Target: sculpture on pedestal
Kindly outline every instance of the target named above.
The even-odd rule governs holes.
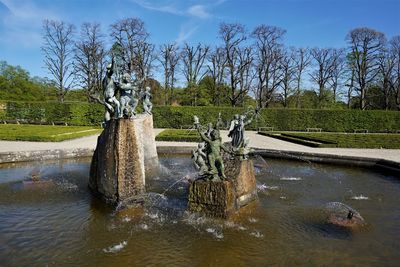
[[[114,59],[112,59],[112,62],[106,68],[106,74],[103,80],[102,87],[103,85],[104,97],[104,102],[106,110],[105,113],[105,122],[109,121],[109,120],[115,116],[120,118],[120,102],[117,100],[116,95],[117,87],[115,82],[112,76],[113,76],[114,70],[113,72],[114,66]]]
[[[251,120],[249,111],[245,115],[239,116],[235,116],[236,121],[232,121],[233,129],[232,135],[239,146],[235,147],[230,143],[223,144],[218,128],[220,127],[221,123],[214,129],[212,123],[208,123],[207,127],[201,126],[198,116],[194,116],[194,126],[197,130],[202,140],[198,145],[197,149],[192,152],[195,166],[199,173],[196,179],[191,182],[189,189],[188,206],[190,211],[195,212],[201,212],[207,215],[225,218],[237,211],[243,206],[257,199],[256,183],[253,164],[252,160],[248,158],[249,149],[249,138],[243,138],[244,134],[244,126]],[[221,121],[221,114],[218,121]]]
[[[111,62],[107,67],[105,76],[103,80],[104,101],[105,109],[106,109],[103,126],[110,120],[114,118],[135,118],[136,114],[136,108],[139,102],[139,98],[142,100],[144,113],[151,115],[152,106],[150,88],[148,86],[143,89],[138,87],[138,84],[144,84],[143,80],[140,83],[136,80],[132,80],[129,68],[127,66],[123,66],[121,57],[123,53],[121,45],[117,43],[113,45],[111,52],[112,57]],[[117,97],[119,94],[119,101]]]
[[[198,131],[204,143],[205,143],[204,148],[206,156],[205,164],[207,167],[207,171],[204,165],[202,165],[201,176],[202,179],[206,179],[216,181],[226,180],[224,164],[221,153],[221,149],[229,153],[230,153],[229,148],[225,147],[220,136],[219,130],[212,128],[212,124],[208,124],[207,130],[204,130],[199,121],[195,115],[194,120],[194,126]],[[204,154],[201,154],[201,149],[199,152],[199,148],[203,149],[203,145],[199,145],[196,153],[204,157]],[[198,156],[196,159],[198,160]]]
[[[244,138],[245,126],[251,123],[254,118],[258,115],[258,111],[251,108],[250,108],[242,115],[236,114],[230,124],[230,126],[228,136],[232,138],[231,144],[234,151],[239,151],[244,145]]]
[[[120,83],[118,87],[121,93],[120,100],[121,109],[120,113],[126,118],[132,118],[136,115],[136,111],[135,110],[137,106],[138,102],[138,100],[136,97],[137,86],[135,86],[131,79],[130,75],[127,73],[125,73],[122,78],[122,82]]]
[[[152,114],[151,112],[152,108],[153,104],[152,106],[151,97],[152,97],[150,91],[150,87],[147,86],[144,91],[142,96],[143,108],[145,113]]]

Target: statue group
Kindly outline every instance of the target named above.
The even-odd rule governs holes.
[[[196,149],[192,151],[192,156],[195,166],[198,170],[201,179],[207,179],[213,181],[219,181],[227,179],[224,172],[225,170],[222,153],[224,151],[234,157],[238,157],[242,160],[246,160],[250,151],[249,145],[249,139],[244,137],[245,130],[245,126],[249,124],[257,114],[257,111],[250,109],[242,115],[236,114],[230,124],[228,135],[232,139],[230,144],[224,144],[220,135],[220,129],[223,125],[220,113],[215,129],[212,123],[210,123],[205,127],[201,125],[197,116],[194,117],[194,126],[197,130],[202,140]]]
[[[113,55],[111,63],[106,67],[106,74],[103,80],[104,102],[105,108],[106,110],[104,119],[105,123],[113,118],[133,118],[137,115],[136,110],[139,100],[142,100],[144,113],[151,114],[152,107],[151,98],[150,87],[145,87],[145,89],[139,88],[139,80],[133,80],[129,73],[119,74],[121,71],[115,63],[115,59]],[[119,101],[118,97],[119,94]]]

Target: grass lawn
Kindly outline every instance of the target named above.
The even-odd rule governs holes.
[[[72,139],[100,133],[103,130],[100,128],[84,126],[63,126],[41,125],[32,125],[4,124],[0,124],[0,140],[11,140],[13,141],[17,140],[22,141],[50,141],[54,142]]]
[[[200,142],[201,140],[197,130],[179,129],[166,129],[156,136],[156,141],[169,141],[188,142]]]
[[[400,149],[400,134],[394,134],[372,133],[365,134],[355,133],[357,134],[349,133],[309,133],[301,132],[297,133],[291,132],[259,132],[261,134],[292,142],[315,147],[328,147],[351,148],[377,148],[396,149]]]

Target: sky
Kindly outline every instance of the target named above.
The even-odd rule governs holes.
[[[350,30],[359,27],[368,27],[383,32],[388,39],[396,35],[400,35],[400,0],[214,0],[75,0],[0,0],[0,60],[4,60],[13,65],[18,65],[27,70],[33,76],[49,76],[44,66],[42,53],[40,48],[43,42],[42,37],[42,24],[44,19],[60,20],[74,24],[78,29],[83,22],[97,22],[101,24],[104,33],[108,34],[109,25],[121,19],[131,17],[137,17],[143,20],[150,35],[150,41],[158,46],[165,43],[176,42],[180,44],[187,42],[191,44],[202,43],[216,46],[221,43],[218,37],[218,27],[221,22],[234,23],[242,23],[250,33],[256,26],[263,24],[280,27],[287,31],[284,41],[287,46],[308,47],[346,47],[345,37]]]

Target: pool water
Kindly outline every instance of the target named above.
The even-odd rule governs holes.
[[[91,195],[87,186],[90,162],[88,158],[64,161],[42,162],[8,165],[0,165],[0,266],[7,266],[230,266],[398,266],[400,259],[400,180],[393,175],[376,172],[366,169],[315,164],[303,162],[255,158],[259,200],[241,210],[239,214],[227,220],[206,218],[186,211],[188,180],[195,172],[189,156],[160,156],[160,172],[146,180],[147,194],[145,207],[119,211],[102,203]],[[360,229],[351,230],[327,224],[323,206],[332,201],[345,203],[358,211],[368,224]],[[45,186],[33,186],[23,182],[31,179],[32,174],[37,174],[42,181],[51,181]]]

